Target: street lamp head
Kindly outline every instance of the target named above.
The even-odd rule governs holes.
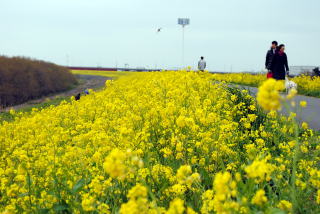
[[[178,24],[183,26],[183,27],[190,24],[190,19],[188,18],[178,18]]]

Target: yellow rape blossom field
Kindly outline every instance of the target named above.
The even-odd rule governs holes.
[[[257,87],[261,85],[266,79],[266,75],[264,74],[257,74],[255,75],[247,73],[228,73],[224,74],[213,74],[213,78],[217,81],[224,81],[229,83],[233,83],[250,86]],[[302,76],[297,76],[289,79],[293,81],[298,84],[298,93],[301,94],[305,95],[310,96],[320,97],[320,77],[312,77],[304,75],[300,75]]]
[[[222,83],[217,83],[211,74],[181,71],[177,72],[148,72],[123,75],[115,81],[107,81],[104,90],[84,96],[78,101],[64,102],[58,106],[39,110],[35,109],[28,115],[11,112],[15,117],[14,122],[3,122],[0,126],[0,212],[5,213],[163,213],[184,214],[203,213],[320,213],[320,143],[319,135],[305,126],[301,127],[297,125],[293,114],[288,117],[278,115],[273,109],[278,107],[277,102],[273,105],[263,104],[268,112],[261,109],[247,91],[229,87]],[[261,87],[259,98],[271,99],[277,92],[270,87],[276,83],[268,81]]]
[[[70,70],[73,74],[84,75],[88,75],[103,76],[110,77],[116,79],[118,79],[120,77],[125,76],[136,72],[120,71],[122,72],[116,71],[109,71],[91,70]]]

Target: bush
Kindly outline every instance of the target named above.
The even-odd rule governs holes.
[[[31,99],[38,98],[45,95],[66,90],[72,86],[72,85],[77,83],[75,76],[69,72],[67,68],[43,61],[30,59],[21,57],[12,57],[0,56],[0,106],[4,107],[22,103]]]

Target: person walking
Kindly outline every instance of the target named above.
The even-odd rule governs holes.
[[[203,56],[202,55],[198,63],[198,70],[203,72],[205,70],[206,66],[206,61],[205,61]]]
[[[273,75],[273,78],[277,80],[285,80],[285,76],[288,75],[289,75],[289,69],[287,56],[285,52],[285,46],[286,45],[282,44],[277,47],[276,52],[273,56],[270,67],[271,70]]]
[[[89,89],[87,87],[84,91],[85,95],[89,95]]]
[[[268,71],[267,76],[267,78],[271,78],[272,76],[271,65],[272,59],[275,53],[276,53],[276,49],[278,45],[278,42],[277,41],[273,41],[271,45],[271,47],[269,51],[268,49],[266,56],[265,67]]]

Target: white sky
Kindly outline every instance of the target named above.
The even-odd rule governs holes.
[[[320,0],[270,0],[266,1],[258,0],[204,0],[200,1],[188,0],[82,0],[0,0],[0,55],[25,56],[54,62],[63,65],[67,65],[67,54],[69,58],[69,65],[78,66],[113,66],[123,67],[126,62],[131,67],[157,67],[165,68],[180,67],[182,63],[182,28],[177,25],[177,17],[190,17],[190,25],[185,28],[185,65],[190,65],[195,67],[200,56],[204,56],[210,70],[244,71],[261,70],[264,66],[265,54],[272,40],[277,40],[281,43],[286,44],[287,52],[290,65],[320,65]],[[162,27],[162,33],[156,34],[157,27]]]

